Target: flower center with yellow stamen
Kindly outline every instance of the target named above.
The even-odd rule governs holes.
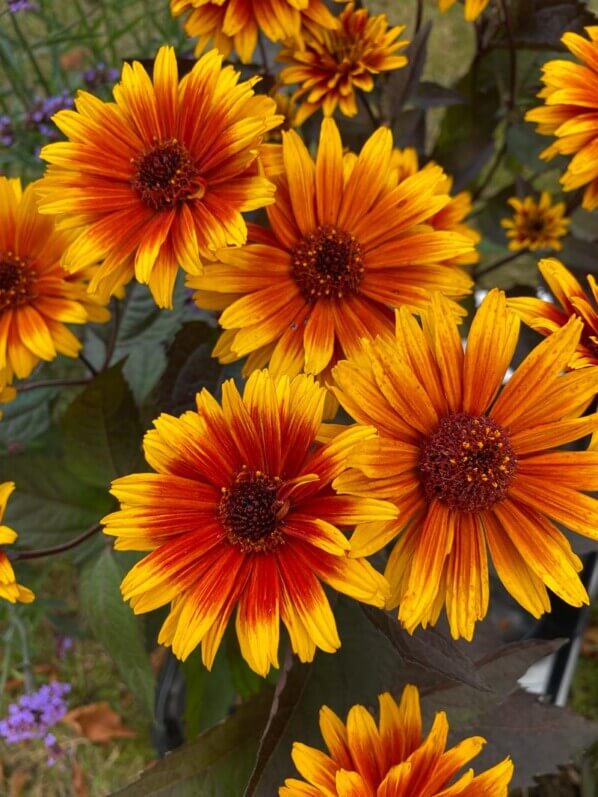
[[[317,228],[301,240],[292,252],[292,274],[303,295],[307,301],[312,302],[322,298],[340,299],[345,296],[358,294],[364,271],[361,246],[353,235],[332,225],[325,225]]]
[[[226,531],[229,543],[239,546],[244,553],[271,551],[283,542],[283,536],[279,527],[280,522],[288,512],[289,502],[278,499],[278,493],[283,481],[278,477],[271,477],[258,470],[249,469],[244,466],[237,474],[230,487],[222,488],[222,497],[219,505],[218,516]]]
[[[476,512],[487,509],[505,497],[507,489],[516,472],[517,460],[505,429],[486,416],[474,416],[467,413],[458,413],[442,419],[436,432],[428,438],[422,446],[419,467],[422,474],[423,488],[428,501],[440,500],[453,510]]]
[[[11,252],[4,253],[0,252],[0,312],[10,307],[16,307],[26,303],[35,298],[35,283],[38,274],[29,267],[27,261],[15,255]]]
[[[173,208],[177,203],[194,198],[201,198],[205,192],[205,181],[200,178],[196,164],[184,146],[174,138],[163,142],[156,140],[152,147],[132,160],[135,171],[131,184],[133,189],[139,194],[142,201],[149,207],[157,211]]]

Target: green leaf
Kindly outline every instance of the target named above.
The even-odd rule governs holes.
[[[23,450],[34,440],[48,430],[51,424],[51,401],[58,394],[58,389],[41,389],[18,394],[14,401],[2,407],[3,416],[0,425],[0,449],[2,453]]]
[[[154,680],[148,656],[144,648],[142,632],[138,621],[130,608],[123,600],[120,590],[120,584],[123,574],[112,551],[105,547],[101,555],[87,565],[83,570],[80,582],[80,592],[82,612],[87,619],[92,632],[112,657],[123,679],[144,708],[149,716],[153,716],[154,694]]]
[[[107,488],[114,478],[135,471],[140,466],[142,431],[136,406],[131,392],[123,376],[121,363],[95,377],[69,406],[63,418],[62,425],[66,463],[81,480],[90,485]]]
[[[203,321],[189,321],[182,326],[168,350],[167,358],[168,364],[164,374],[158,386],[156,399],[159,407],[165,411],[176,415],[195,407],[195,394],[205,387],[215,395],[222,380],[223,367],[210,355],[219,332]]]
[[[113,505],[113,500],[106,491],[81,482],[66,466],[62,459],[38,454],[22,454],[24,455],[0,458],[0,481],[13,480],[16,484],[16,489],[8,503],[4,521],[18,532],[19,536],[17,543],[19,548],[37,548],[61,544],[78,535],[100,519]],[[98,544],[95,540],[80,547],[86,550]]]
[[[181,326],[184,306],[185,291],[183,276],[179,274],[175,286],[173,297],[173,310],[167,310],[158,308],[147,287],[134,281],[127,289],[127,297],[125,301],[117,339],[116,353],[122,355],[132,344],[136,345],[140,343],[158,343],[170,341]]]
[[[127,356],[123,368],[123,374],[129,386],[138,405],[142,405],[155,388],[167,367],[167,357],[163,347],[149,342],[140,344],[134,347]]]
[[[428,81],[420,81],[415,95],[413,99],[413,104],[421,108],[445,107],[455,105],[461,105],[465,103],[465,99],[462,94],[454,89],[446,87],[434,82]]]
[[[135,782],[113,794],[112,797],[237,797],[241,795],[254,761],[260,733],[267,719],[272,699],[272,690],[268,689],[239,707],[231,718],[200,735],[196,740],[177,749],[141,775]],[[274,795],[278,791],[270,791],[262,794]]]
[[[222,648],[218,654],[211,671],[207,670],[201,661],[201,656],[199,650],[194,651],[181,665],[185,678],[185,727],[187,739],[193,739],[199,733],[225,718],[234,702],[236,692],[233,683],[228,660]]]
[[[362,604],[362,610],[370,622],[388,639],[404,662],[429,670],[445,678],[464,683],[479,689],[488,689],[471,659],[451,640],[433,628],[425,630],[420,629],[413,634],[407,633],[393,614]]]

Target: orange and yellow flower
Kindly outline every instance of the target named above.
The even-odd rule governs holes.
[[[385,569],[391,588],[389,607],[399,606],[399,618],[407,630],[436,623],[444,606],[453,636],[471,639],[476,621],[486,616],[489,598],[488,553],[504,586],[523,607],[536,617],[551,609],[547,588],[575,607],[589,601],[578,574],[583,566],[554,522],[598,540],[598,501],[585,493],[598,489],[598,453],[558,450],[558,446],[584,437],[598,428],[598,413],[579,418],[598,390],[598,367],[564,373],[579,344],[583,324],[575,317],[532,350],[501,391],[501,385],[518,342],[519,318],[507,305],[503,292],[492,290],[474,317],[465,352],[447,301],[437,292],[430,308],[422,312],[422,328],[404,307],[397,312],[395,340],[367,341],[360,356],[339,363],[333,373],[338,386],[334,392],[341,404],[357,421],[377,427],[380,437],[360,444],[349,458],[350,469],[336,479],[333,487],[344,494],[394,500],[400,511],[399,520],[389,524],[379,536],[358,529],[351,539],[351,555],[366,557],[400,534]]]
[[[571,32],[565,33],[561,40],[580,63],[576,63],[569,60],[554,60],[544,64],[542,81],[545,85],[538,95],[546,104],[527,112],[525,119],[537,123],[537,131],[544,135],[556,136],[556,140],[540,156],[547,161],[557,155],[573,156],[561,180],[564,191],[571,191],[586,185],[582,206],[590,211],[598,208],[598,25],[585,28],[589,38]]]
[[[577,369],[589,366],[598,366],[598,286],[594,275],[587,275],[590,292],[589,296],[572,273],[556,258],[546,258],[539,262],[538,267],[551,292],[560,305],[560,308],[553,303],[533,297],[513,297],[508,299],[508,304],[520,317],[527,324],[542,335],[550,335],[567,324],[570,318],[575,316],[583,321],[583,330],[579,344],[568,364],[568,368]]]
[[[464,14],[467,21],[473,22],[483,13],[489,2],[489,0],[465,0],[464,5]],[[443,13],[453,6],[456,0],[439,0],[439,9]]]
[[[473,251],[472,237],[457,232],[435,229],[432,221],[452,200],[440,187],[447,183],[441,167],[429,167],[400,182],[391,168],[393,134],[383,127],[372,135],[358,156],[344,153],[339,132],[333,119],[324,119],[315,165],[301,138],[293,131],[283,133],[283,148],[271,147],[283,155],[263,162],[276,187],[276,203],[267,209],[271,230],[251,225],[249,245],[217,252],[220,263],[207,264],[203,275],[188,280],[188,285],[197,288],[194,299],[202,307],[224,310],[219,321],[225,329],[213,353],[223,362],[231,362],[249,354],[245,374],[268,363],[275,374],[294,375],[302,371],[323,375],[338,358],[359,351],[361,338],[392,334],[394,306],[406,305],[417,310],[428,305],[431,290],[442,290],[451,300],[452,313],[463,313],[454,300],[469,294],[473,284],[465,271],[455,265],[454,260]]]
[[[124,64],[121,81],[114,89],[115,102],[104,102],[83,91],[75,99],[76,111],[60,111],[53,120],[70,140],[46,145],[40,155],[51,164],[39,188],[41,213],[59,214],[61,226],[77,228],[78,235],[62,258],[66,268],[77,269],[103,260],[90,286],[91,290],[112,293],[133,277],[148,285],[159,307],[171,307],[173,288],[179,265],[190,274],[201,273],[201,261],[212,249],[245,243],[247,231],[241,212],[255,210],[273,201],[274,186],[257,171],[257,149],[266,133],[280,123],[272,98],[254,95],[253,87],[258,78],[239,83],[240,74],[231,67],[222,68],[222,57],[214,50],[203,56],[179,83],[176,59],[173,48],[162,46],[156,58],[152,81],[140,63]]]
[[[273,41],[301,39],[302,24],[306,19],[325,29],[338,27],[338,22],[327,8],[323,0],[171,0],[171,12],[175,17],[190,11],[185,23],[185,31],[191,37],[197,37],[196,55],[200,55],[211,40],[224,57],[235,51],[243,63],[249,63],[256,48],[260,32]]]
[[[419,694],[416,687],[407,684],[398,705],[390,693],[379,695],[379,722],[361,705],[351,706],[345,723],[326,705],[320,711],[319,724],[327,753],[298,742],[293,744],[292,757],[298,771],[305,780],[287,779],[279,791],[279,797],[458,797],[507,797],[507,791],[514,769],[510,757],[477,776],[471,768],[459,776],[459,771],[482,751],[485,741],[482,737],[471,737],[446,750],[449,727],[446,712],[437,712],[427,737],[423,738]]]
[[[11,563],[5,552],[1,549],[0,554],[0,597],[14,604],[15,602],[29,603],[34,600],[34,593],[26,587],[17,583],[15,574]],[[5,482],[0,485],[0,522],[3,518],[8,500],[15,488],[14,482]],[[3,546],[14,543],[17,538],[17,533],[6,525],[0,525],[0,545]]]
[[[370,92],[374,87],[374,75],[403,67],[407,64],[407,57],[396,54],[410,43],[405,40],[398,41],[406,26],[389,27],[385,14],[370,16],[365,9],[355,9],[354,3],[349,3],[340,16],[338,29],[327,29],[306,19],[304,32],[301,42],[297,44],[292,42],[280,53],[279,60],[286,65],[279,74],[283,84],[300,84],[294,95],[295,100],[305,96],[297,116],[297,125],[301,124],[310,116],[321,108],[325,116],[331,116],[338,106],[343,114],[350,117],[357,115],[356,91]]]
[[[451,196],[451,201],[429,219],[427,223],[436,229],[457,232],[469,238],[475,247],[480,241],[482,236],[465,222],[471,212],[472,206],[471,194],[466,190]],[[397,169],[399,182],[417,173],[419,169],[419,160],[417,152],[414,148],[394,149],[391,161],[392,168]],[[452,263],[459,265],[471,265],[479,262],[479,253],[473,248],[471,251],[451,260]],[[437,193],[442,194],[451,194],[453,183],[452,177],[445,174],[444,179],[437,185]],[[433,161],[429,161],[424,168],[433,168],[438,165]]]
[[[543,190],[537,202],[534,197],[530,196],[520,199],[514,197],[508,200],[508,204],[515,210],[512,218],[501,220],[501,225],[507,230],[506,235],[510,239],[509,250],[516,251],[527,249],[534,251],[540,249],[551,249],[557,251],[562,248],[561,238],[567,234],[570,221],[565,215],[566,207],[564,202],[560,202],[553,205],[549,194]]]
[[[93,266],[86,269],[73,269],[71,275],[59,264],[72,239],[72,235],[55,229],[53,220],[39,214],[35,199],[36,183],[29,185],[23,192],[20,180],[0,177],[0,375],[1,401],[14,397],[14,390],[8,386],[14,378],[23,379],[29,376],[40,360],[51,361],[59,354],[77,358],[82,344],[66,325],[108,320],[110,314],[100,302],[87,294],[88,281],[93,275]]]
[[[171,603],[171,610],[161,630],[158,642],[172,647],[174,654],[184,659],[201,643],[204,664],[210,668],[233,610],[237,606],[236,629],[242,654],[254,671],[264,675],[278,663],[279,621],[286,625],[293,649],[302,661],[311,661],[317,648],[333,653],[340,645],[334,618],[321,582],[366,603],[382,606],[388,594],[388,582],[361,557],[349,557],[349,543],[338,527],[379,526],[397,515],[393,504],[375,499],[337,496],[329,485],[343,470],[351,447],[375,434],[370,427],[320,427],[326,391],[305,375],[274,380],[266,370],[251,375],[241,398],[232,380],[223,385],[222,407],[206,390],[197,395],[197,411],[190,411],[178,418],[161,414],[145,437],[145,457],[155,473],[135,474],[113,481],[112,492],[121,502],[121,510],[104,518],[106,533],[117,537],[116,549],[152,551],[131,570],[122,583],[122,593],[137,614]],[[319,431],[328,442],[316,447]]]

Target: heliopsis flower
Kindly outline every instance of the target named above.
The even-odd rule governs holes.
[[[472,204],[471,195],[468,191],[463,191],[451,196],[451,201],[426,222],[436,229],[457,232],[469,238],[475,247],[482,238],[478,232],[464,222],[471,211]],[[399,182],[415,174],[419,169],[419,160],[417,152],[414,148],[394,149],[391,161],[392,170],[397,170]],[[479,262],[479,253],[473,248],[470,252],[453,259],[449,262],[460,265],[471,265]],[[438,194],[451,194],[453,183],[452,178],[445,174],[444,181],[439,182],[437,189]],[[434,168],[437,164],[433,161],[429,161],[424,168]]]
[[[179,265],[190,274],[201,273],[201,256],[206,256],[211,249],[245,242],[247,230],[241,212],[257,209],[273,201],[274,186],[256,170],[257,148],[265,134],[282,120],[274,114],[275,102],[266,96],[255,96],[252,88],[258,78],[239,83],[239,73],[230,67],[221,68],[222,57],[214,50],[203,56],[179,83],[174,49],[162,46],[155,61],[153,83],[139,62],[123,65],[122,80],[113,90],[115,102],[104,102],[85,92],[78,92],[75,111],[60,111],[53,120],[70,140],[44,146],[41,156],[51,164],[39,188],[41,212],[61,215],[61,225],[75,227],[79,233],[62,260],[70,270],[103,261],[89,288],[112,294],[133,277],[148,284],[158,306],[171,307],[173,287]]]
[[[23,379],[29,376],[40,360],[51,361],[59,354],[77,357],[82,345],[65,324],[81,324],[87,321],[106,321],[109,317],[108,311],[87,294],[87,284],[93,268],[75,269],[69,275],[59,264],[73,236],[56,230],[52,219],[39,214],[35,198],[36,183],[30,185],[23,191],[19,180],[0,177],[0,400],[10,400],[15,392],[10,388],[3,390],[15,377]]]
[[[331,29],[339,24],[327,8],[323,0],[171,0],[171,12],[175,17],[190,11],[185,23],[185,31],[191,37],[197,37],[196,55],[200,55],[211,40],[225,58],[235,50],[243,63],[250,63],[257,44],[260,31],[271,41],[294,39],[300,40],[302,22],[308,20],[326,29]]]
[[[438,190],[447,181],[440,167],[427,168],[398,183],[391,169],[392,133],[383,127],[372,135],[358,156],[344,153],[339,132],[333,119],[324,119],[315,165],[304,143],[294,131],[283,133],[281,173],[277,164],[265,165],[277,187],[276,203],[267,209],[271,230],[252,226],[249,245],[217,252],[220,263],[206,264],[204,275],[187,280],[189,285],[199,289],[194,296],[199,306],[224,310],[219,321],[225,329],[213,354],[228,363],[249,354],[245,373],[268,363],[275,374],[307,372],[321,375],[339,356],[349,356],[360,348],[361,338],[391,334],[394,325],[393,308],[404,304],[417,310],[428,304],[431,290],[442,290],[452,301],[470,293],[472,283],[468,275],[451,261],[473,251],[472,238],[459,233],[434,229],[430,220],[452,201],[449,195]],[[451,301],[452,312],[462,313],[458,305]]]
[[[399,705],[389,693],[379,695],[379,722],[361,705],[351,706],[345,723],[326,705],[320,710],[319,723],[327,753],[297,742],[293,745],[292,758],[298,771],[305,780],[287,779],[279,791],[280,797],[405,797],[507,797],[507,788],[513,773],[513,764],[509,757],[478,776],[470,769],[459,776],[459,772],[480,752],[486,741],[480,737],[469,737],[452,748],[446,749],[449,728],[446,712],[437,712],[428,735],[423,739],[419,694],[416,686],[406,685]]]
[[[321,108],[325,116],[331,116],[338,105],[345,116],[357,115],[356,90],[371,92],[374,86],[374,76],[381,72],[400,68],[406,65],[407,57],[395,54],[409,45],[408,40],[397,41],[406,26],[389,27],[385,14],[370,16],[365,9],[355,9],[354,3],[350,3],[340,15],[338,29],[330,30],[306,20],[303,38],[300,44],[291,43],[279,54],[279,60],[289,65],[280,72],[280,79],[285,84],[300,84],[293,98],[306,97],[297,115],[297,124],[301,125],[308,117]]]
[[[583,330],[579,344],[568,364],[568,368],[575,369],[598,364],[598,287],[594,275],[587,275],[590,291],[589,296],[571,272],[559,260],[547,257],[539,262],[538,267],[551,292],[561,306],[533,297],[514,297],[507,300],[509,306],[516,311],[523,321],[542,335],[550,335],[565,325],[573,315],[583,321]]]
[[[520,199],[514,197],[509,199],[508,203],[515,210],[512,218],[501,220],[501,225],[507,230],[506,235],[510,240],[508,248],[513,251],[528,249],[532,251],[540,249],[547,249],[560,250],[563,244],[558,240],[567,234],[570,219],[565,217],[566,208],[565,203],[561,202],[552,205],[550,196],[547,192],[543,191],[538,202],[531,196]]]
[[[542,134],[556,136],[556,140],[540,156],[548,161],[556,155],[574,155],[561,179],[562,188],[567,192],[587,185],[583,199],[583,207],[591,211],[598,207],[598,111],[598,25],[585,28],[590,40],[571,32],[564,34],[561,41],[581,63],[575,63],[568,60],[553,60],[543,65],[543,78],[544,87],[537,96],[545,101],[545,105],[528,111],[525,118],[538,124],[537,131]]]
[[[124,579],[121,592],[137,614],[171,603],[171,610],[161,630],[158,642],[172,647],[174,654],[183,660],[201,642],[204,663],[210,668],[232,612],[237,606],[236,629],[242,654],[254,671],[264,675],[278,663],[279,620],[286,625],[293,649],[302,661],[311,661],[317,648],[333,653],[340,645],[334,618],[321,582],[366,603],[382,606],[389,591],[386,581],[362,558],[348,556],[349,543],[340,529],[365,523],[376,528],[397,514],[390,502],[337,496],[329,485],[341,473],[351,447],[374,434],[372,428],[348,427],[316,448],[326,391],[305,375],[275,381],[266,370],[251,374],[241,398],[232,380],[224,383],[222,408],[206,390],[197,395],[197,409],[177,418],[162,414],[145,438],[146,461],[157,472],[130,475],[113,482],[112,493],[121,501],[121,509],[105,518],[105,533],[118,537],[115,548],[152,551]]]
[[[501,385],[517,344],[520,318],[507,306],[504,294],[496,289],[485,298],[472,323],[465,353],[447,301],[437,292],[430,308],[422,312],[423,329],[404,307],[397,314],[396,339],[367,342],[360,357],[339,363],[334,371],[339,402],[358,422],[375,426],[381,438],[363,442],[349,458],[350,469],[336,479],[333,486],[342,493],[394,500],[400,510],[399,521],[391,524],[378,536],[359,529],[351,539],[351,555],[368,556],[400,533],[385,570],[392,589],[389,607],[399,606],[399,618],[410,633],[419,625],[435,624],[444,605],[453,637],[472,638],[475,622],[486,615],[488,603],[488,553],[507,591],[536,618],[551,607],[546,587],[575,607],[589,601],[577,573],[583,566],[554,522],[598,540],[598,501],[584,493],[598,489],[598,453],[558,450],[557,446],[579,439],[598,428],[598,413],[578,418],[598,390],[598,367],[563,373],[578,346],[583,324],[575,317],[531,351],[501,391]]]
[[[34,593],[29,589],[17,583],[15,574],[12,565],[5,552],[1,549],[0,554],[0,597],[12,603],[18,602],[29,603],[34,600]],[[14,482],[5,482],[0,485],[0,522],[3,518],[8,500],[15,488]],[[17,533],[5,525],[0,525],[0,545],[3,546],[14,543],[17,538]]]
[[[465,0],[464,5],[465,20],[472,22],[476,20],[483,12],[489,3],[489,0]],[[453,6],[456,0],[439,0],[439,9],[443,13]]]

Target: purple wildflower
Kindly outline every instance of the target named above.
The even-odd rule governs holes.
[[[59,138],[60,134],[58,130],[51,122],[52,116],[60,110],[74,108],[74,99],[67,90],[63,90],[60,94],[46,99],[36,98],[33,104],[25,115],[24,120],[25,128],[31,130],[37,129],[45,138],[51,141],[55,141]]]
[[[59,659],[64,659],[67,655],[69,651],[73,648],[74,643],[72,637],[65,635],[60,634],[56,638],[56,654]]]
[[[70,683],[52,682],[42,686],[35,692],[21,696],[17,703],[10,704],[8,708],[8,716],[0,722],[0,735],[10,744],[32,739],[43,739],[48,735],[49,729],[58,723],[67,712],[67,706],[64,698],[71,688]]]
[[[91,89],[95,89],[101,86],[113,84],[118,79],[120,72],[116,69],[107,67],[104,63],[99,63],[93,68],[87,69],[83,74],[83,80],[87,87]]]
[[[34,10],[40,9],[38,3],[31,0],[7,0],[8,11],[11,13],[17,13],[21,11]]]
[[[0,115],[0,144],[5,147],[10,147],[14,142],[14,132],[11,118],[7,115]]]

